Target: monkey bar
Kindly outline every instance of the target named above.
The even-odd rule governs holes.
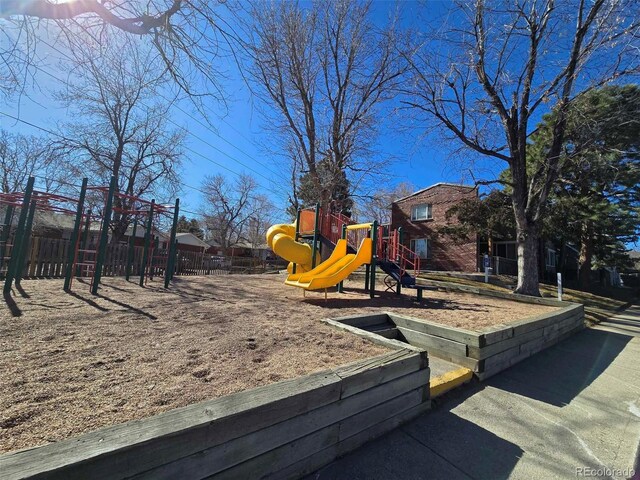
[[[3,291],[8,295],[14,282],[19,285],[25,265],[36,210],[75,216],[69,247],[66,259],[64,290],[70,291],[75,276],[91,276],[90,291],[97,294],[103,272],[113,213],[133,218],[133,234],[129,240],[126,268],[126,279],[130,277],[134,260],[136,231],[139,224],[145,224],[143,259],[140,270],[140,286],[144,285],[146,278],[152,278],[156,270],[163,270],[165,288],[167,288],[174,274],[176,250],[176,233],[179,214],[179,199],[172,205],[157,205],[154,200],[149,201],[132,195],[116,192],[116,178],[112,177],[109,186],[88,186],[88,179],[83,179],[79,198],[35,190],[35,177],[30,177],[24,192],[0,193],[0,206],[6,206],[4,221],[0,226],[0,269],[4,267],[5,260],[8,260]],[[173,220],[167,251],[160,254],[158,238],[153,238],[153,224],[162,215]],[[104,205],[102,217],[94,215],[85,204],[88,190],[103,193]],[[89,246],[90,228],[93,221],[100,221],[100,234],[95,246]],[[19,208],[18,220],[14,228],[14,215]],[[13,241],[9,241],[14,230]]]

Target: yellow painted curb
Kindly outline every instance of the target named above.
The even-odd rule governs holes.
[[[435,377],[430,380],[430,397],[433,398],[437,397],[471,380],[473,376],[473,372],[467,368],[462,368],[448,372],[442,375]]]

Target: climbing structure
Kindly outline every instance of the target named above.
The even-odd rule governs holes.
[[[416,278],[420,271],[420,260],[419,255],[402,244],[402,229],[400,228],[390,232],[385,239],[384,245],[381,249],[379,264],[380,267],[387,275],[384,280],[387,290],[393,290],[395,287],[396,293],[400,294],[402,287],[416,288]]]
[[[136,231],[138,226],[145,227],[144,243],[141,263],[136,273],[140,275],[140,286],[155,275],[163,275],[166,289],[173,276],[177,251],[176,234],[179,211],[179,199],[172,205],[157,205],[154,200],[148,201],[132,195],[116,192],[116,180],[113,176],[109,186],[88,186],[88,179],[83,179],[78,198],[34,190],[35,178],[30,177],[24,192],[0,194],[0,207],[4,208],[4,219],[0,231],[0,273],[4,273],[4,294],[10,294],[13,283],[19,285],[28,263],[27,256],[31,243],[31,234],[36,211],[46,211],[64,215],[75,216],[69,244],[65,251],[64,272],[65,276],[64,290],[70,292],[75,276],[91,277],[90,289],[93,294],[97,293],[103,273],[109,240],[113,214],[126,218],[126,224],[133,220],[133,233],[130,237],[127,255],[126,276],[128,281],[134,266],[134,255]],[[158,230],[161,216],[172,222],[171,234],[165,249],[160,249],[158,238],[152,233]],[[86,204],[87,192],[98,193],[104,200],[101,217],[92,213]],[[91,225],[96,223],[100,224],[98,239],[90,242]],[[17,221],[13,218],[19,210]]]
[[[83,202],[84,198],[75,198],[34,189],[35,177],[30,177],[25,192],[5,194],[0,194],[0,203],[6,207],[4,222],[2,228],[0,251],[3,267],[7,264],[4,271],[5,281],[3,290],[5,294],[10,293],[13,282],[19,285],[27,267],[33,226],[36,212],[51,212],[62,215],[77,215],[75,207]],[[20,210],[17,223],[14,227],[13,217],[16,209]],[[83,213],[80,218],[80,222],[85,215]],[[86,185],[86,178],[82,184]],[[73,249],[69,249],[70,256]]]
[[[402,244],[402,230],[390,231],[388,226],[380,226],[377,222],[358,224],[346,216],[326,211],[317,205],[314,209],[298,210],[295,223],[274,225],[267,233],[267,243],[277,255],[291,262],[288,268],[289,274],[285,284],[309,290],[324,289],[338,284],[338,290],[342,291],[342,281],[361,266],[365,266],[365,289],[373,297],[375,289],[375,270],[377,265],[386,273],[385,282],[387,289],[394,289],[400,294],[402,287],[416,288],[416,278],[420,268],[420,261],[418,255]],[[323,248],[330,250],[331,254],[323,252]]]

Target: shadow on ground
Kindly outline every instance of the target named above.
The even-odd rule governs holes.
[[[22,311],[18,306],[12,296],[11,293],[3,293],[4,299],[7,306],[10,312],[13,317],[18,317],[22,316]]]
[[[102,293],[98,293],[94,295],[89,293],[87,290],[83,289],[80,293],[71,290],[65,293],[88,304],[92,307],[103,312],[108,312],[109,309],[100,305],[92,299],[96,298],[104,300],[120,307],[132,313],[144,316],[152,320],[157,320],[157,317],[141,309],[124,302],[110,298]],[[106,289],[112,289],[119,291],[127,292],[128,291],[120,288],[115,288],[109,284]],[[84,284],[86,282],[78,282]],[[102,290],[105,289],[102,285]]]
[[[458,405],[483,389],[480,385],[465,390],[455,398],[451,398],[435,412],[422,415],[408,424],[366,445],[348,456],[338,460],[309,476],[306,480],[316,479],[323,480],[338,478],[361,479],[434,479],[507,478],[523,454],[520,447],[457,415],[453,411]]]
[[[323,291],[319,290],[308,294],[304,299],[305,302],[319,307],[338,310],[345,309],[379,307],[377,308],[415,309],[418,305],[426,309],[437,310],[444,309],[453,311],[455,310],[481,312],[489,311],[486,307],[478,306],[462,305],[454,301],[442,299],[430,299],[425,297],[422,302],[418,303],[415,299],[415,291],[411,290],[403,290],[408,294],[399,296],[394,293],[386,292],[377,292],[373,299],[366,297],[362,298],[344,297],[331,297],[325,300]],[[355,292],[364,295],[369,294],[363,289],[356,289],[350,288],[348,292]],[[414,296],[410,298],[409,293],[410,291]]]
[[[560,407],[568,404],[606,370],[633,338],[623,334],[591,329],[586,329],[559,344],[523,361],[488,381],[491,386]]]

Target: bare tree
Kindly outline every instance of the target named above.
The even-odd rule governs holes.
[[[223,248],[231,248],[243,242],[250,242],[256,245],[260,245],[264,243],[265,226],[270,218],[274,209],[269,199],[257,192],[258,185],[254,178],[245,174],[239,176],[235,181],[231,181],[219,174],[214,176],[208,176],[203,184],[203,189],[206,193],[205,202],[202,212],[202,216],[210,239],[214,241]],[[262,233],[262,239],[257,237]]]
[[[36,184],[38,188],[46,192],[58,192],[65,187],[64,166],[64,160],[55,149],[51,140],[47,138],[31,136],[20,134],[13,134],[0,128],[0,189],[3,193],[18,192],[24,191],[29,177],[36,176]]]
[[[509,185],[517,225],[518,277],[516,292],[538,296],[538,250],[540,226],[550,188],[557,179],[561,164],[561,152],[566,126],[566,112],[573,99],[592,88],[638,72],[640,5],[636,0],[580,0],[576,2],[557,2],[553,0],[519,0],[511,2],[488,2],[477,0],[458,4],[450,11],[450,24],[437,26],[428,41],[415,47],[413,55],[407,57],[414,75],[404,103],[420,114],[424,114],[440,132],[465,148],[501,161],[508,167],[510,179],[501,181]],[[529,137],[543,113],[555,111],[552,139],[544,160],[533,169],[527,153]]]
[[[246,237],[247,241],[252,247],[257,248],[264,246],[266,242],[266,235],[267,231],[274,223],[273,215],[274,209],[266,197],[265,199],[269,203],[263,204],[266,208],[261,209],[249,219]]]
[[[251,76],[270,111],[276,113],[270,119],[281,135],[282,145],[294,164],[293,171],[294,188],[297,174],[305,174],[319,193],[317,200],[326,206],[333,202],[333,208],[340,209],[341,205],[331,201],[335,189],[343,186],[343,175],[322,176],[318,165],[327,161],[327,171],[356,173],[361,172],[372,173],[371,163],[374,156],[370,149],[377,127],[384,121],[378,116],[381,105],[391,98],[403,71],[397,51],[393,25],[383,32],[376,32],[369,17],[371,2],[358,2],[354,0],[339,0],[332,2],[314,2],[308,9],[293,2],[256,3],[251,10],[251,22],[248,27],[248,48],[252,58]],[[335,185],[326,181],[332,178],[336,179]],[[295,194],[291,204],[299,200]]]
[[[70,156],[74,157],[75,166],[95,184],[108,185],[112,176],[116,177],[116,191],[127,195],[163,198],[168,199],[179,188],[177,175],[181,164],[184,130],[171,130],[167,125],[171,104],[157,100],[157,93],[166,85],[161,68],[157,69],[157,53],[152,50],[143,51],[128,43],[117,44],[114,38],[106,47],[95,44],[75,51],[74,63],[69,66],[75,74],[73,82],[57,93],[58,99],[72,111],[74,121],[64,124],[65,138],[61,143]],[[114,212],[112,228],[115,240],[120,240],[132,220],[130,215]],[[131,201],[123,197],[117,199],[113,206],[130,210]]]
[[[378,221],[383,224],[387,224],[391,222],[391,206],[394,201],[412,194],[417,190],[411,182],[401,182],[391,189],[383,187],[379,188],[368,200],[364,202],[363,208],[364,218]]]
[[[132,1],[110,2],[99,0],[70,0],[62,2],[53,2],[46,0],[4,0],[0,5],[0,62],[3,66],[3,73],[0,77],[0,91],[6,94],[21,90],[38,67],[45,62],[38,49],[39,45],[45,38],[59,46],[69,47],[73,50],[87,40],[101,43],[105,41],[104,32],[116,32],[120,38],[125,38],[134,43],[150,42],[158,54],[158,59],[181,90],[197,100],[203,96],[213,96],[223,101],[219,85],[220,71],[212,67],[212,62],[215,58],[233,54],[231,46],[236,36],[226,20],[229,12],[221,16],[220,11],[225,1],[152,0],[145,2]]]

